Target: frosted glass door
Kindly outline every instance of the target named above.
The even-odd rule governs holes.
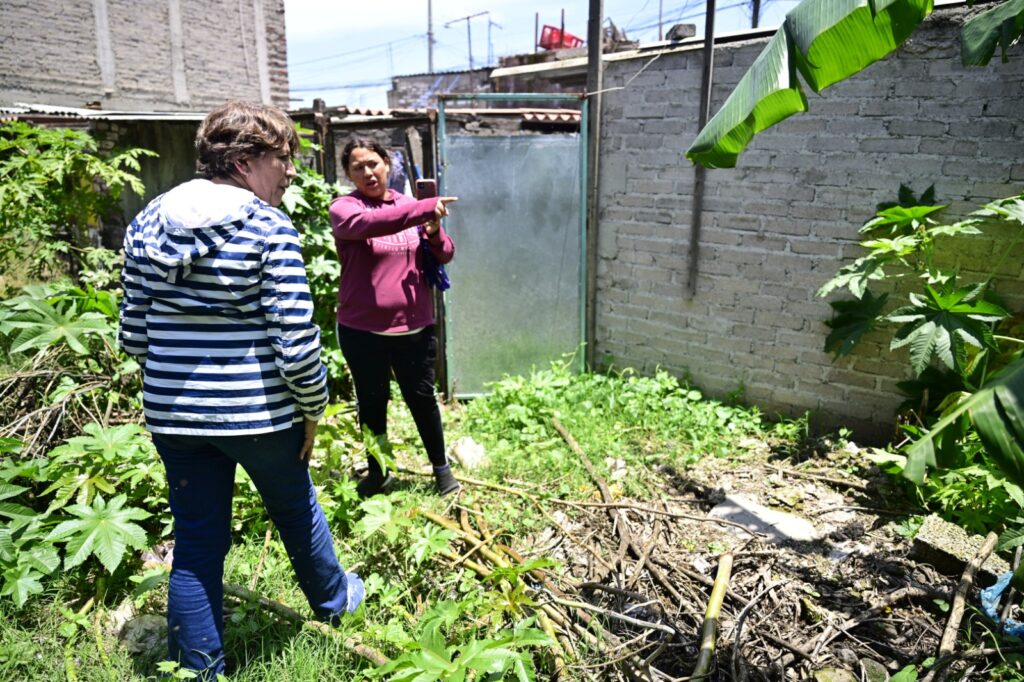
[[[459,198],[445,224],[456,245],[455,261],[448,267],[453,287],[446,293],[446,348],[450,396],[469,396],[487,392],[486,384],[508,374],[528,374],[532,368],[544,368],[567,353],[582,352],[582,314],[580,136],[576,133],[501,137],[449,136],[440,141],[445,146],[444,193]]]

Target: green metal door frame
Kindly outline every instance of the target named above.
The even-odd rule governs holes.
[[[587,268],[587,234],[588,122],[589,101],[585,95],[549,93],[449,93],[438,95],[438,114],[437,134],[438,152],[438,190],[440,195],[445,196],[445,179],[448,160],[445,148],[446,130],[446,102],[457,101],[529,101],[580,102],[579,189],[579,202],[580,222],[579,227],[580,251],[579,308],[579,339],[588,346],[593,340],[587,338],[586,310],[587,306],[586,294],[588,273]],[[577,370],[582,372],[585,368],[586,353],[581,349],[577,349]],[[446,324],[445,337],[449,332]],[[446,349],[448,344],[445,338]]]

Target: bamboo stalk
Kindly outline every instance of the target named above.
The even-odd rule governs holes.
[[[715,647],[717,634],[721,615],[721,609],[730,579],[733,561],[733,555],[728,552],[721,555],[715,581],[708,601],[701,632],[701,646],[697,661],[690,679],[700,679],[709,675]]]
[[[565,667],[564,652],[556,633],[551,619],[541,610],[538,614],[538,621],[541,627],[548,636],[552,639],[554,652],[553,659],[553,666],[552,679],[557,682],[565,677]]]

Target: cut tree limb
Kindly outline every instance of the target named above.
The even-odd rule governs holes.
[[[345,648],[379,666],[389,662],[388,658],[376,650],[363,644],[355,637],[343,638],[342,634],[327,624],[319,621],[305,619],[301,614],[286,605],[268,598],[238,585],[224,583],[224,593],[247,602],[255,603],[274,614],[288,621],[300,624],[305,628],[315,630],[333,638],[341,639]]]

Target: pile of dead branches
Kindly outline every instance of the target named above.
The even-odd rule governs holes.
[[[533,556],[555,555],[564,562],[558,571],[534,570],[522,574],[523,587],[536,601],[539,622],[559,644],[550,666],[553,678],[574,680],[805,679],[824,669],[855,671],[859,677],[882,673],[890,674],[940,653],[943,666],[959,658],[943,645],[943,605],[954,601],[956,582],[898,554],[849,556],[841,562],[822,553],[822,547],[777,547],[728,521],[680,510],[680,503],[700,506],[704,499],[663,498],[656,506],[617,501],[569,431],[556,420],[554,426],[588,469],[601,501],[583,502],[539,498],[526,490],[469,479],[465,482],[514,493],[543,513],[556,531]],[[463,548],[448,557],[454,567],[467,567],[483,577],[500,568],[521,567],[530,559],[500,541],[485,527],[483,514],[459,508],[456,521],[424,512],[425,517],[457,534]],[[692,550],[715,536],[733,547],[717,555]],[[552,505],[572,508],[572,521],[564,514],[549,511]]]
[[[140,420],[139,411],[131,407],[128,397],[138,391],[138,375],[121,375],[116,367],[107,367],[94,360],[88,368],[89,361],[74,357],[59,347],[49,347],[35,354],[26,365],[0,378],[0,413],[5,417],[0,422],[0,438],[16,439],[22,443],[21,457],[42,456],[68,438],[81,434],[86,423],[95,422],[105,426]]]

